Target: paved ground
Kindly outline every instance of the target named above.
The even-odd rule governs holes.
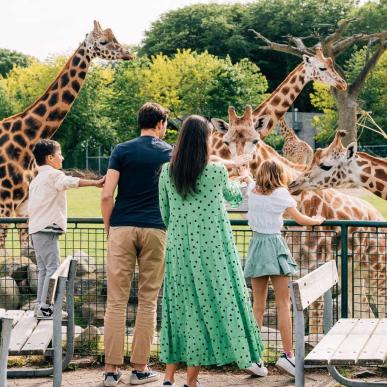
[[[265,378],[252,378],[245,374],[210,372],[203,372],[200,376],[200,381],[204,387],[248,386],[282,387],[295,385],[292,378],[279,374],[275,370],[271,369],[270,375]],[[68,371],[63,374],[62,386],[78,386],[82,387],[97,386],[102,386],[102,368],[83,368],[75,371]],[[333,387],[337,385],[325,372],[313,373],[307,373],[306,386],[315,387]],[[33,379],[12,379],[8,381],[8,387],[20,386],[39,387],[47,387],[52,386],[52,380],[49,378],[37,378]],[[183,371],[179,371],[176,381],[176,386],[181,387],[185,382],[185,375]],[[122,387],[129,385],[129,372],[124,372],[124,376],[122,382],[117,386]],[[152,383],[145,385],[151,387],[158,387],[161,383]]]

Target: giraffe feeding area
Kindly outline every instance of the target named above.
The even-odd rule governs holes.
[[[300,211],[309,216],[322,216],[328,220],[323,225],[310,227],[297,225],[286,220],[283,235],[299,267],[295,280],[311,272],[327,261],[335,260],[339,271],[339,283],[334,289],[334,321],[341,317],[387,319],[387,159],[361,150],[356,138],[356,110],[342,112],[345,101],[354,100],[353,91],[361,81],[351,83],[335,60],[349,42],[343,31],[350,22],[346,20],[337,25],[337,29],[319,42],[308,47],[297,37],[285,44],[272,42],[254,30],[252,39],[263,41],[266,49],[258,52],[262,56],[269,50],[280,51],[297,56],[297,63],[271,92],[262,93],[254,101],[239,96],[233,107],[230,98],[223,110],[210,118],[213,128],[211,154],[224,159],[234,159],[243,155],[250,155],[250,160],[242,167],[228,167],[230,180],[248,175],[255,176],[260,165],[267,160],[274,160],[283,167],[290,183],[289,189]],[[7,310],[34,311],[37,288],[37,268],[35,254],[27,233],[27,209],[29,184],[38,171],[31,151],[38,140],[53,138],[62,141],[60,136],[72,109],[78,109],[92,89],[98,92],[114,94],[121,86],[117,79],[114,84],[108,69],[112,60],[122,74],[134,67],[138,73],[141,67],[132,52],[118,42],[110,27],[104,30],[98,22],[94,22],[94,27],[47,85],[45,91],[21,111],[0,120],[0,315]],[[74,288],[75,331],[75,354],[79,356],[103,355],[104,319],[107,294],[106,271],[106,237],[99,211],[99,191],[91,188],[69,194],[69,229],[60,239],[61,258],[74,257],[78,262]],[[317,84],[333,96],[338,105],[336,127],[329,139],[318,149],[297,134],[286,114],[304,90],[310,90],[312,84]],[[270,287],[261,334],[265,345],[264,361],[272,364],[282,351],[274,294]],[[244,266],[252,233],[244,217],[247,209],[245,200],[241,207],[229,211],[232,228],[242,266]],[[305,327],[306,350],[311,351],[324,335],[322,297],[308,309]],[[133,276],[126,320],[125,356],[130,354],[137,307],[138,271]],[[386,46],[386,31],[382,33],[364,34],[357,40],[367,42],[371,39],[377,48],[369,54],[375,60],[368,66],[375,67]],[[152,349],[152,358],[157,360],[159,352],[159,335],[162,306],[160,293],[158,305],[156,334]],[[205,55],[180,52],[184,61],[209,59]],[[167,141],[173,143],[179,128],[175,126],[168,133]],[[122,114],[125,108],[118,104],[107,107]],[[78,141],[76,131],[66,139],[66,144]],[[134,95],[137,105],[141,106],[143,96]],[[170,100],[171,115],[178,104]],[[153,63],[148,65],[145,75],[150,76]],[[185,110],[180,117],[199,112]],[[87,176],[91,171],[81,170],[79,176]],[[100,59],[109,64],[98,69]],[[67,345],[63,326],[63,349]],[[160,62],[169,63],[169,59],[159,57]],[[113,138],[108,138],[111,146],[115,145]],[[73,126],[77,116],[71,116]],[[280,148],[273,138],[281,141]],[[349,133],[348,124],[355,129]]]

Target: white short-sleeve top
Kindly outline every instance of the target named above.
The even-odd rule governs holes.
[[[292,198],[288,190],[282,187],[275,189],[270,195],[264,195],[253,192],[255,185],[251,184],[248,188],[247,192],[248,198],[248,223],[251,229],[256,232],[266,234],[271,234],[280,233],[283,226],[283,213],[288,208],[295,208],[297,205],[296,201]]]

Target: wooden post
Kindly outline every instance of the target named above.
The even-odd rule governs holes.
[[[0,317],[0,387],[7,387],[7,370],[8,352],[10,341],[11,336],[12,326],[13,319],[5,317]]]

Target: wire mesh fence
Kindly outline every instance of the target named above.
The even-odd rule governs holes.
[[[387,236],[387,222],[376,222],[327,221],[325,225],[313,228],[299,227],[293,222],[287,222],[283,234],[295,259],[299,265],[299,271],[296,277],[302,276],[313,270],[326,261],[334,259],[337,263],[341,277],[341,283],[335,293],[335,319],[341,316],[364,317],[386,317],[387,298],[386,294]],[[70,219],[67,233],[60,238],[62,258],[72,256],[78,259],[77,277],[75,281],[76,355],[102,355],[104,351],[103,344],[103,322],[106,305],[107,289],[105,266],[106,260],[106,237],[100,219]],[[19,239],[20,230],[25,232],[25,225],[21,220],[9,219],[7,224],[0,224],[1,233],[8,227],[4,248],[0,248],[0,309],[34,309],[37,289],[37,272],[36,261],[32,248],[22,248]],[[276,310],[274,292],[270,287],[267,299],[267,305],[261,334],[265,345],[265,361],[274,362],[282,350]],[[127,326],[125,345],[125,355],[130,356],[137,306],[138,276],[137,270],[133,276],[126,318]],[[306,330],[307,341],[313,347],[323,330],[322,301],[314,304],[308,311]],[[237,249],[243,266],[246,260],[251,233],[245,220],[231,220]],[[160,293],[158,305],[157,326],[152,351],[152,357],[157,358],[159,351],[159,333],[162,306]]]

